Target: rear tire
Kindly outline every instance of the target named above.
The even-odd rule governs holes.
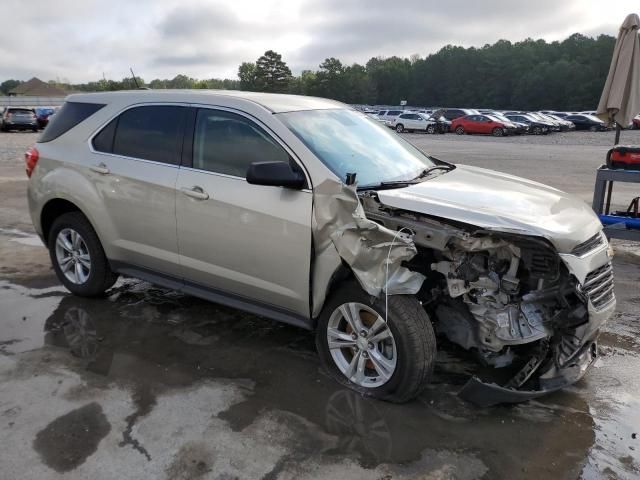
[[[50,257],[55,271],[59,279],[70,292],[76,295],[87,297],[100,296],[116,282],[118,275],[112,272],[100,241],[94,229],[86,217],[81,212],[70,212],[62,215],[55,219],[50,230],[48,241]],[[77,245],[73,245],[68,241],[73,238],[77,239]]]
[[[542,129],[538,126],[535,126],[532,131],[534,135],[540,135],[542,133]]]
[[[590,126],[589,129],[590,132],[594,132],[598,131],[598,127],[596,126]]]
[[[396,132],[398,133],[402,133],[404,130],[404,126],[401,124],[397,124],[395,128]]]
[[[435,132],[436,130],[434,125],[429,125],[426,130],[426,133],[431,134],[435,134]]]
[[[410,295],[393,295],[388,297],[388,318],[385,324],[385,297],[376,298],[368,295],[354,279],[341,285],[327,301],[320,316],[316,333],[316,345],[323,366],[335,380],[362,394],[384,400],[399,403],[413,399],[422,392],[427,385],[434,368],[436,355],[436,339],[429,317],[415,297]],[[356,332],[344,315],[343,311],[356,312],[366,334]],[[362,376],[356,371],[347,379],[350,363],[360,365],[360,355],[364,359]],[[385,340],[368,344],[366,339],[380,337],[381,332],[385,332]],[[385,366],[393,363],[393,369],[380,369],[381,359]],[[343,347],[329,348],[329,339]],[[378,328],[370,328],[378,322]]]
[[[455,133],[459,135],[463,135],[465,132],[464,127],[460,126],[459,126],[455,129]]]

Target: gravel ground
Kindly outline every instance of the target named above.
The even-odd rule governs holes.
[[[601,335],[599,359],[584,379],[566,390],[518,406],[478,409],[455,396],[474,368],[454,351],[440,351],[432,385],[415,401],[400,406],[366,399],[326,378],[319,367],[311,333],[130,279],[120,280],[105,298],[84,299],[70,295],[58,284],[45,249],[34,234],[27,211],[22,154],[38,137],[31,133],[0,133],[0,446],[0,478],[77,479],[95,478],[240,479],[478,479],[561,479],[640,478],[640,257],[637,244],[614,241],[617,311]],[[430,153],[446,160],[506,171],[556,186],[590,200],[595,171],[613,140],[612,134],[574,132],[543,137],[500,138],[472,136],[407,134],[405,138]],[[640,143],[640,132],[623,132],[623,143]]]

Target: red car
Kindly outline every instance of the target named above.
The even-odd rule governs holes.
[[[491,134],[495,136],[503,136],[512,132],[516,127],[512,124],[508,124],[489,115],[466,115],[466,116],[458,118],[452,121],[451,130],[456,132],[459,136],[466,133]]]

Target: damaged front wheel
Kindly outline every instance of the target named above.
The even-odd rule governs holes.
[[[424,389],[432,372],[436,353],[435,336],[428,316],[416,298],[409,295],[394,295],[389,297],[387,317],[385,321],[385,299],[372,297],[362,290],[356,282],[349,282],[338,289],[327,303],[320,317],[316,337],[316,342],[320,357],[328,371],[339,381],[364,394],[391,401],[402,402],[412,399]]]

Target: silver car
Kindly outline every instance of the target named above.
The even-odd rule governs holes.
[[[127,275],[314,331],[319,355],[326,369],[339,381],[364,394],[396,402],[409,400],[426,388],[436,357],[436,333],[476,355],[482,363],[511,374],[500,381],[474,376],[460,392],[464,398],[484,405],[532,398],[576,382],[595,359],[598,330],[615,309],[609,245],[597,217],[583,201],[542,184],[480,168],[449,164],[421,152],[384,126],[339,102],[309,97],[227,91],[172,91],[164,90],[71,95],[26,157],[29,207],[35,229],[48,247],[55,272],[68,290],[80,296],[99,296],[112,286],[119,275]]]

